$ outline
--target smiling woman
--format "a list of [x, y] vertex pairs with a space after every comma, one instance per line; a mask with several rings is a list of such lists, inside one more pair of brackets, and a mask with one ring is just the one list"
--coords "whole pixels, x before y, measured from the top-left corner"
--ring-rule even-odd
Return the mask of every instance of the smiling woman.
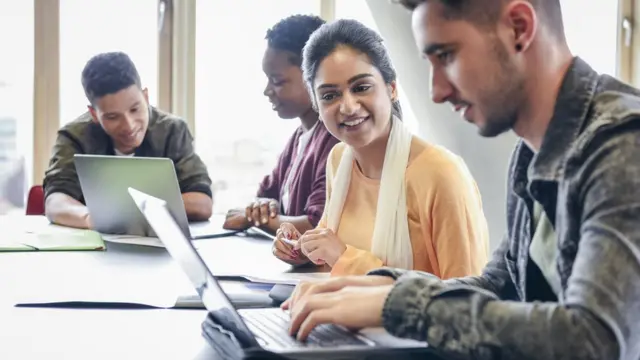
[[[376, 32], [380, 33], [376, 22], [374, 19], [371, 9], [366, 0], [336, 0], [335, 5], [335, 19], [354, 19]], [[396, 84], [399, 102], [402, 104], [402, 115], [403, 122], [409, 129], [412, 133], [417, 134], [421, 124], [419, 125], [417, 121], [411, 105], [408, 100], [402, 84], [401, 79], [397, 79]], [[422, 129], [423, 134], [425, 129]]]
[[488, 259], [488, 232], [477, 187], [463, 161], [443, 148], [432, 145], [412, 135], [401, 119], [396, 82], [396, 74], [382, 40], [378, 34], [354, 20], [339, 20], [323, 26], [313, 34], [305, 47], [303, 62], [304, 77], [322, 121], [329, 131], [342, 142], [333, 149], [327, 161], [327, 204], [319, 227], [300, 236], [294, 249], [301, 250], [300, 261], [306, 258], [317, 264], [328, 264], [332, 269], [332, 275], [361, 274], [383, 265], [427, 271], [443, 278], [479, 274]]

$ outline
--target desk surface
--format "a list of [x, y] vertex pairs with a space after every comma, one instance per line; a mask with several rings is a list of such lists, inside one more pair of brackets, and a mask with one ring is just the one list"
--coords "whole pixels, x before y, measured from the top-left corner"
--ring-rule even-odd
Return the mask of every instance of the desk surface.
[[[200, 325], [206, 314], [205, 310], [107, 310], [28, 308], [16, 308], [12, 306], [18, 301], [45, 295], [71, 293], [142, 294], [158, 294], [195, 293], [180, 269], [171, 259], [165, 249], [121, 244], [109, 244], [106, 252], [66, 252], [0, 253], [0, 359], [31, 359], [38, 358], [61, 359], [140, 359], [144, 358], [171, 359], [211, 358], [212, 354], [201, 335]], [[198, 250], [215, 275], [244, 273], [264, 277], [286, 271], [290, 267], [271, 256], [270, 241], [235, 236], [231, 237], [196, 241]]]

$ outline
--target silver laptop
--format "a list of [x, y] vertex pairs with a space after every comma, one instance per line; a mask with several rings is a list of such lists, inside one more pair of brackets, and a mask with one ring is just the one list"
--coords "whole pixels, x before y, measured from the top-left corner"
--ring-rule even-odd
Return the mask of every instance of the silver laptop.
[[352, 354], [391, 351], [398, 355], [406, 351], [426, 350], [426, 344], [421, 342], [401, 340], [381, 331], [374, 336], [368, 336], [363, 333], [355, 333], [334, 325], [322, 325], [316, 328], [305, 342], [300, 342], [288, 334], [289, 313], [278, 308], [248, 309], [236, 309], [194, 247], [183, 234], [168, 210], [166, 202], [130, 188], [129, 193], [142, 213], [154, 229], [172, 257], [181, 267], [192, 283], [209, 314], [224, 331], [232, 333], [238, 347], [243, 350], [260, 349], [287, 356], [318, 358], [330, 358]]
[[166, 201], [168, 209], [185, 236], [191, 239], [203, 239], [233, 234], [235, 232], [221, 228], [225, 218], [213, 218], [209, 221], [189, 224], [176, 175], [173, 161], [168, 158], [124, 157], [101, 155], [75, 154], [74, 161], [81, 187], [91, 218], [94, 230], [106, 234], [131, 235], [150, 237], [157, 236], [135, 205], [127, 191], [130, 186]]

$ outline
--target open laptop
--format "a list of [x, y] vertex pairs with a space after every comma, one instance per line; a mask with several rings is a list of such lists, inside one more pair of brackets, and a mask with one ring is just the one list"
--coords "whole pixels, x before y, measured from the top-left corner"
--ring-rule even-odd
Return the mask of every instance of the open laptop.
[[102, 155], [75, 154], [73, 158], [86, 204], [89, 210], [94, 230], [104, 234], [131, 235], [147, 237], [156, 237], [155, 233], [141, 214], [126, 190], [132, 187], [166, 201], [168, 209], [185, 236], [190, 239], [200, 239], [231, 235], [236, 231], [222, 229], [224, 217], [213, 217], [208, 221], [189, 224], [176, 175], [173, 161], [169, 158], [125, 157]]
[[134, 189], [129, 189], [129, 193], [142, 213], [154, 229], [172, 257], [181, 267], [192, 283], [211, 317], [224, 332], [232, 333], [237, 345], [245, 351], [254, 351], [258, 349], [295, 358], [325, 358], [342, 357], [346, 355], [369, 354], [391, 351], [426, 349], [426, 343], [396, 339], [387, 333], [378, 332], [374, 339], [361, 333], [355, 333], [334, 325], [322, 325], [316, 328], [305, 342], [299, 342], [288, 334], [289, 314], [279, 308], [247, 309], [236, 309], [194, 247], [183, 234], [168, 210], [165, 201], [153, 197]]

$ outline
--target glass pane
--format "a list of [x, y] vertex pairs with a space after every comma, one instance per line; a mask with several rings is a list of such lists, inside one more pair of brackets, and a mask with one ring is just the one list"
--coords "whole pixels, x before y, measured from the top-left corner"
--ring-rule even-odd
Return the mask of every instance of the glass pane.
[[141, 78], [143, 87], [149, 88], [150, 103], [155, 106], [157, 94], [158, 32], [158, 0], [60, 0], [60, 77], [61, 125], [73, 120], [86, 111], [87, 101], [81, 83], [81, 72], [87, 61], [98, 53], [112, 51], [122, 51], [128, 54], [136, 65]]
[[214, 212], [223, 212], [230, 208], [240, 206], [254, 197], [261, 179], [272, 170], [279, 154], [299, 123], [297, 119], [283, 120], [278, 117], [263, 94], [266, 78], [262, 71], [261, 61], [266, 44], [265, 39], [266, 31], [281, 19], [294, 14], [319, 14], [319, 0], [286, 0], [266, 1], [244, 0], [197, 0], [196, 57], [196, 97], [195, 101], [196, 149], [207, 165], [214, 184]]
[[30, 182], [30, 170], [32, 166], [33, 132], [33, 105], [34, 11], [33, 0], [0, 0], [0, 45], [0, 49], [5, 50], [5, 56], [0, 56], [0, 215], [9, 212], [24, 212], [27, 186]]
[[573, 53], [581, 57], [593, 67], [598, 72], [615, 76], [617, 68], [617, 39], [618, 1], [591, 1], [587, 2], [583, 0], [562, 0], [561, 2], [566, 35], [569, 46]]
[[[357, 21], [379, 33], [379, 31], [366, 0], [336, 0], [335, 19], [353, 19]], [[412, 132], [416, 134], [418, 133], [419, 125], [411, 108], [410, 104], [402, 87], [400, 79], [398, 75], [397, 87], [398, 86], [399, 99], [403, 112], [403, 121]]]

